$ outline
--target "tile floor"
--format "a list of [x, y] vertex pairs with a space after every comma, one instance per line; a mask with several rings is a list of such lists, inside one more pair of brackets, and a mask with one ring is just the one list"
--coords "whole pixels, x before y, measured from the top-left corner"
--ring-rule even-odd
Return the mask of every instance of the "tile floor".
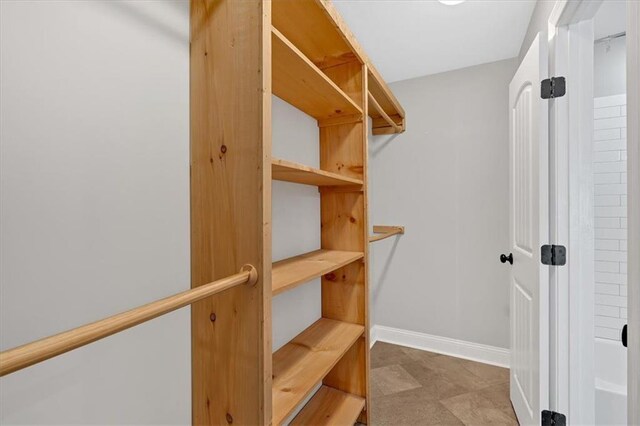
[[518, 425], [517, 421], [509, 400], [509, 370], [507, 369], [381, 342], [377, 342], [371, 350], [371, 424], [375, 426], [391, 425], [395, 426], [416, 425]]

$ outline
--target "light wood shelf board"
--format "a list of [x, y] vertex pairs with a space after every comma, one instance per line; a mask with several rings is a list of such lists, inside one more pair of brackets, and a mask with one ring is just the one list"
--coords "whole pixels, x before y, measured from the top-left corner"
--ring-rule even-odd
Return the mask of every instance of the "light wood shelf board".
[[339, 174], [318, 169], [296, 163], [274, 158], [272, 161], [272, 176], [274, 180], [284, 181], [302, 184], [320, 186], [360, 186], [364, 185], [362, 180], [347, 177]]
[[290, 424], [293, 426], [303, 425], [326, 426], [353, 426], [365, 405], [365, 399], [361, 397], [351, 394], [323, 385]]
[[336, 26], [324, 3], [316, 0], [272, 0], [272, 24], [297, 46], [314, 63], [322, 65], [327, 59], [338, 58], [353, 55], [354, 49]]
[[276, 29], [272, 27], [272, 89], [274, 94], [309, 115], [317, 119], [324, 119], [343, 115], [362, 114], [362, 109], [355, 104], [346, 94], [292, 43]]
[[273, 425], [280, 425], [323, 379], [341, 358], [364, 333], [364, 326], [323, 318], [316, 322], [280, 349], [273, 354], [273, 385], [272, 389], [273, 403]]
[[291, 289], [305, 282], [331, 272], [364, 257], [363, 252], [357, 252], [319, 249], [315, 251], [273, 263], [272, 270], [272, 287], [274, 296], [278, 294]]

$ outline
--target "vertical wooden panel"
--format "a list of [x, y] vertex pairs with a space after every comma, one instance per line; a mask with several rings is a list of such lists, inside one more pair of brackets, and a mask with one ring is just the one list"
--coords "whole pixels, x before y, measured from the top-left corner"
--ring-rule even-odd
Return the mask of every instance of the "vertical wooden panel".
[[323, 294], [322, 301], [322, 307], [323, 317], [353, 323], [364, 325], [366, 322], [366, 307], [365, 302], [368, 296], [365, 287], [365, 263], [362, 261], [357, 261], [324, 276], [323, 275], [322, 290]]
[[[365, 325], [365, 335], [358, 341], [325, 378], [324, 382], [328, 385], [344, 391], [365, 397], [369, 407], [368, 374], [369, 357], [368, 288], [368, 239], [367, 184], [367, 133], [364, 121], [320, 127], [320, 163], [322, 169], [364, 180], [362, 192], [350, 192], [325, 190], [321, 192], [321, 232], [322, 248], [365, 252], [363, 261], [351, 264], [323, 277], [322, 282], [322, 311], [324, 317]], [[366, 111], [367, 99], [366, 67], [356, 62], [348, 62], [324, 70], [330, 78]], [[367, 423], [366, 410], [359, 421]]]
[[327, 126], [320, 128], [320, 161], [321, 169], [358, 179], [363, 179], [364, 169], [364, 147], [362, 142], [363, 134], [366, 138], [366, 129], [362, 122], [351, 123]]
[[242, 286], [198, 303], [192, 307], [192, 396], [193, 424], [231, 424], [247, 425], [268, 424], [271, 420], [271, 336], [270, 323], [271, 269], [271, 209], [270, 72], [270, 2], [259, 0], [191, 0], [191, 184], [192, 288], [234, 273], [245, 263], [253, 264], [259, 272], [259, 281], [254, 287]]
[[[368, 401], [368, 374], [363, 374], [363, 364], [367, 358], [367, 354], [369, 351], [367, 344], [367, 340], [364, 336], [360, 338], [342, 358], [339, 362], [326, 377], [323, 383], [328, 386], [338, 389], [344, 390], [350, 393], [362, 396], [367, 396]], [[364, 422], [361, 417], [360, 422]]]
[[363, 79], [361, 71], [363, 66], [354, 56], [351, 60], [332, 66], [323, 68], [323, 72], [339, 86], [358, 106], [363, 107], [367, 92], [364, 91], [365, 96], [363, 98], [363, 88], [366, 83], [366, 79]]

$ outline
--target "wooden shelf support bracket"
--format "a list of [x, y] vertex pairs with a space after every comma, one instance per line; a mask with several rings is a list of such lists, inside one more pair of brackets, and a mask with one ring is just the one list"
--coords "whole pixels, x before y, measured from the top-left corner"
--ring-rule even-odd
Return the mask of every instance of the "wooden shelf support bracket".
[[399, 235], [404, 234], [404, 226], [374, 226], [373, 229], [374, 234], [378, 234], [369, 237], [369, 243], [385, 239], [394, 235]]

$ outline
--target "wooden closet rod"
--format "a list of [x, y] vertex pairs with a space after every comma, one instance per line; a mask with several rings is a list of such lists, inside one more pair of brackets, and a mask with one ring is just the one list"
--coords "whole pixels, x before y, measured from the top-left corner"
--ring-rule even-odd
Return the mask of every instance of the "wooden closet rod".
[[372, 92], [368, 92], [368, 99], [370, 104], [382, 117], [396, 132], [400, 132], [401, 130], [400, 126], [392, 120], [388, 114], [384, 110], [375, 99], [371, 93]]
[[252, 285], [258, 281], [258, 271], [251, 265], [244, 265], [239, 273], [227, 277], [156, 301], [113, 316], [17, 347], [0, 353], [0, 377], [30, 366], [130, 328], [198, 301], [244, 283]]
[[404, 234], [404, 226], [373, 226], [373, 232], [379, 235], [374, 235], [369, 237], [369, 242], [373, 242], [377, 241], [399, 234]]

